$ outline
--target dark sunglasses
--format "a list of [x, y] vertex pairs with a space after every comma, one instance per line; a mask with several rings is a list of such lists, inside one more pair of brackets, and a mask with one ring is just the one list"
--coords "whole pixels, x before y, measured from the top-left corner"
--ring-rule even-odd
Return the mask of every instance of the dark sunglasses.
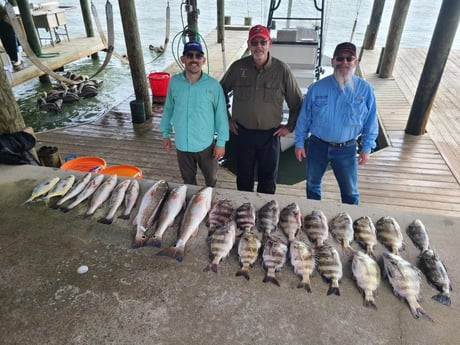
[[343, 56], [339, 56], [335, 57], [335, 59], [337, 62], [343, 62], [345, 59], [347, 62], [351, 62], [355, 60], [357, 58], [353, 56], [341, 57]]
[[202, 53], [193, 53], [189, 52], [185, 54], [185, 57], [188, 59], [194, 59], [192, 58], [200, 59], [204, 57], [204, 54]]
[[268, 40], [262, 40], [256, 41], [258, 40], [254, 40], [250, 41], [251, 46], [256, 47], [260, 44], [262, 46], [266, 46], [268, 42]]

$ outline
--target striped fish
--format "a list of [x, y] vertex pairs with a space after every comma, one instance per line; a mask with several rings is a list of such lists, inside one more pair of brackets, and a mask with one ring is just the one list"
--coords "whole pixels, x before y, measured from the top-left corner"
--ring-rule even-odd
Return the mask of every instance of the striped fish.
[[343, 212], [338, 214], [330, 220], [329, 225], [329, 230], [334, 239], [340, 243], [342, 247], [342, 251], [349, 253], [353, 251], [351, 244], [353, 240], [354, 236], [354, 232], [352, 224], [353, 222], [351, 217], [347, 212]]
[[354, 235], [354, 239], [365, 249], [367, 254], [375, 258], [375, 255], [373, 251], [374, 248], [377, 243], [376, 230], [371, 218], [367, 216], [362, 216], [353, 222]]
[[414, 221], [410, 223], [406, 231], [408, 235], [411, 239], [415, 246], [422, 252], [423, 252], [428, 249], [429, 249], [430, 245], [429, 238], [428, 234], [424, 225], [420, 219], [415, 219]]
[[380, 268], [376, 261], [369, 255], [360, 251], [355, 251], [353, 254], [352, 267], [353, 279], [355, 280], [358, 287], [364, 294], [364, 307], [371, 307], [377, 310], [377, 306], [375, 301], [375, 297], [381, 281], [381, 273]]
[[261, 207], [257, 213], [257, 218], [256, 222], [258, 230], [266, 236], [269, 236], [272, 232], [276, 231], [279, 218], [279, 212], [280, 214], [278, 203], [276, 200], [271, 200]]
[[324, 245], [316, 249], [315, 254], [316, 252], [317, 267], [319, 272], [325, 281], [329, 282], [330, 284], [327, 294], [328, 295], [334, 294], [340, 297], [340, 293], [339, 284], [341, 279], [343, 275], [342, 264], [338, 253], [336, 249], [329, 245]]
[[208, 220], [206, 221], [206, 225], [208, 228], [208, 235], [212, 234], [215, 230], [230, 221], [234, 210], [232, 205], [229, 200], [220, 200], [215, 202], [210, 211], [208, 216]]
[[263, 283], [270, 282], [278, 286], [281, 286], [275, 275], [275, 272], [279, 272], [283, 267], [286, 261], [288, 248], [287, 245], [276, 239], [269, 238], [264, 242], [263, 259], [263, 266], [266, 270], [266, 274], [263, 280]]
[[288, 205], [281, 210], [279, 218], [279, 227], [285, 234], [288, 238], [289, 243], [290, 242], [294, 241], [302, 225], [302, 218], [299, 206], [297, 203], [293, 202]]
[[257, 259], [261, 245], [261, 241], [260, 241], [255, 233], [250, 231], [244, 231], [239, 241], [238, 245], [238, 249], [239, 261], [241, 265], [241, 269], [236, 272], [236, 276], [244, 276], [249, 281], [249, 268], [253, 266]]
[[314, 244], [316, 248], [322, 247], [328, 237], [328, 228], [327, 219], [324, 213], [320, 210], [313, 210], [311, 213], [305, 216], [304, 221], [303, 228], [310, 241]]
[[295, 274], [299, 275], [302, 279], [300, 283], [296, 286], [299, 288], [304, 288], [307, 292], [312, 293], [311, 287], [310, 278], [313, 274], [316, 265], [315, 256], [315, 252], [313, 248], [308, 244], [300, 240], [294, 239], [290, 244], [289, 252], [290, 254], [290, 262], [294, 269]]
[[235, 212], [234, 216], [236, 224], [238, 229], [245, 231], [251, 231], [255, 225], [256, 215], [255, 207], [251, 202], [247, 202], [238, 207]]
[[211, 262], [205, 267], [204, 271], [212, 270], [214, 272], [218, 273], [218, 266], [222, 259], [228, 256], [235, 242], [236, 232], [236, 225], [234, 221], [230, 221], [225, 224], [213, 232], [210, 236], [209, 240], [210, 254]]
[[400, 250], [403, 250], [405, 246], [403, 240], [403, 236], [399, 225], [396, 220], [392, 217], [388, 216], [384, 216], [379, 219], [375, 224], [376, 230], [376, 235], [379, 242], [383, 245], [391, 252], [397, 255], [399, 255]]

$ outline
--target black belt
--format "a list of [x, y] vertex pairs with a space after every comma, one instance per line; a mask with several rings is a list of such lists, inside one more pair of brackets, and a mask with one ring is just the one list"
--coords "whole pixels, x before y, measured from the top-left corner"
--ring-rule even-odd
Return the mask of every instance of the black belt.
[[345, 146], [350, 143], [354, 142], [357, 139], [351, 139], [345, 142], [339, 143], [335, 143], [326, 141], [314, 135], [311, 135], [320, 141], [333, 147], [341, 147]]

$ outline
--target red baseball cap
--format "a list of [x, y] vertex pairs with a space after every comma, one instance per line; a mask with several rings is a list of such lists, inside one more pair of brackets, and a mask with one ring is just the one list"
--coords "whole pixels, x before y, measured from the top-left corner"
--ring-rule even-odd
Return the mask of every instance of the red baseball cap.
[[335, 57], [342, 52], [350, 53], [351, 55], [356, 57], [356, 47], [353, 43], [349, 42], [344, 42], [337, 45], [334, 52], [333, 57]]
[[265, 39], [270, 39], [270, 34], [268, 28], [262, 25], [259, 24], [252, 27], [249, 32], [248, 41], [250, 41], [255, 37], [261, 37]]

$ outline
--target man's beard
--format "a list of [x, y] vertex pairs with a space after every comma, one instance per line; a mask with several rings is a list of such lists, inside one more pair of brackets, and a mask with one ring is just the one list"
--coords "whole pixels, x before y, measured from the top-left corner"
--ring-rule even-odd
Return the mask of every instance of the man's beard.
[[340, 73], [339, 69], [335, 69], [334, 72], [334, 77], [339, 85], [340, 89], [344, 91], [345, 85], [349, 85], [348, 86], [353, 93], [354, 91], [354, 87], [353, 76], [355, 72], [356, 68], [357, 67], [354, 67], [349, 69], [348, 73], [344, 76]]

